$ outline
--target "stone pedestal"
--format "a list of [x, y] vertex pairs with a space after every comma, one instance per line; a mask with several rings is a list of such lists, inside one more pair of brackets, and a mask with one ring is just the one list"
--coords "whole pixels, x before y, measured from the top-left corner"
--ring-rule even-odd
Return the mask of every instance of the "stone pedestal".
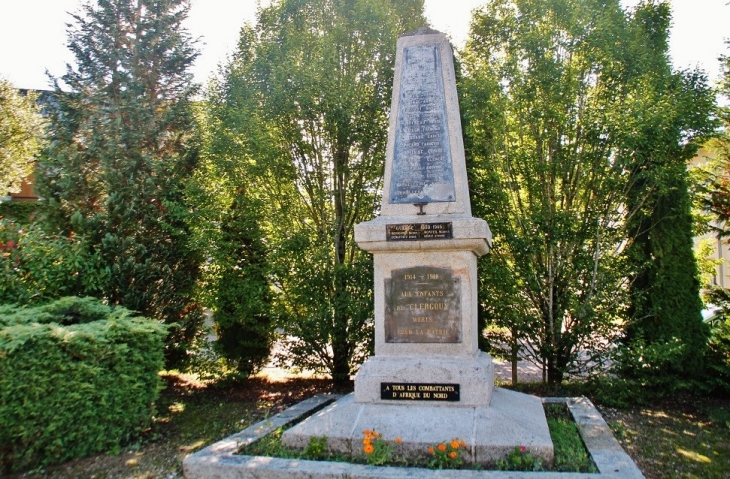
[[362, 438], [364, 429], [375, 430], [390, 442], [396, 437], [402, 438], [402, 443], [395, 446], [395, 454], [413, 460], [427, 460], [429, 447], [455, 439], [464, 441], [467, 446], [461, 455], [466, 463], [492, 466], [517, 446], [522, 445], [535, 457], [542, 458], [547, 465], [553, 462], [553, 447], [546, 424], [542, 403], [539, 398], [500, 388], [494, 388], [490, 407], [444, 407], [436, 403], [422, 404], [373, 404], [356, 402], [353, 394], [348, 395], [285, 432], [282, 439], [288, 446], [302, 449], [306, 447], [311, 437], [327, 436], [329, 448], [334, 451], [355, 456], [363, 456]]
[[[355, 379], [355, 401], [360, 402], [392, 404], [393, 399], [381, 399], [380, 383], [459, 384], [459, 401], [431, 401], [435, 405], [454, 407], [488, 406], [492, 392], [494, 372], [491, 357], [477, 349], [477, 257], [486, 253], [491, 236], [486, 221], [463, 215], [384, 216], [356, 226], [357, 244], [374, 255], [375, 315], [375, 355], [362, 366]], [[388, 230], [395, 230], [394, 225], [450, 225], [450, 239], [398, 240], [388, 239]], [[399, 276], [436, 274], [448, 276], [453, 286], [444, 288], [442, 284], [430, 285], [427, 279], [416, 277], [411, 281], [401, 281], [402, 288], [393, 287]], [[426, 306], [448, 304], [448, 315], [440, 317]], [[422, 394], [413, 400], [398, 399], [411, 404], [426, 400]], [[405, 308], [398, 317], [398, 307]]]
[[[359, 370], [355, 383], [355, 401], [359, 403], [386, 404], [393, 404], [394, 399], [382, 399], [384, 393], [388, 398], [398, 393], [400, 403], [411, 406], [429, 401], [429, 405], [436, 407], [487, 407], [490, 403], [494, 381], [494, 369], [491, 357], [486, 353], [479, 351], [471, 357], [459, 357], [431, 355], [427, 359], [420, 355], [408, 356], [376, 356], [369, 359]], [[383, 384], [416, 384], [412, 389], [393, 390], [390, 395]], [[458, 390], [444, 385], [459, 385]]]
[[428, 447], [454, 439], [465, 440], [468, 446], [464, 459], [468, 463], [491, 464], [517, 446], [525, 446], [530, 453], [550, 464], [554, 453], [540, 399], [494, 388], [494, 367], [490, 356], [478, 350], [477, 307], [477, 258], [489, 252], [491, 233], [485, 220], [472, 218], [451, 49], [443, 34], [429, 30], [421, 30], [398, 39], [396, 65], [381, 214], [377, 219], [356, 225], [355, 239], [360, 247], [374, 255], [374, 285], [375, 355], [364, 363], [355, 377], [355, 392], [285, 432], [281, 440], [288, 446], [305, 448], [312, 436], [327, 436], [330, 449], [361, 456], [364, 429], [376, 430], [385, 440], [402, 439], [395, 453], [412, 460], [426, 457]]

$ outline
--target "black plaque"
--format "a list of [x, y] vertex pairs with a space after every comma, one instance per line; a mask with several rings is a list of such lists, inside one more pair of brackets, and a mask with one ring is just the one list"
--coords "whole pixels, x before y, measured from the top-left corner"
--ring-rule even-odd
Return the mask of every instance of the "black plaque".
[[381, 383], [381, 399], [386, 400], [406, 400], [429, 401], [449, 401], [453, 402], [460, 401], [460, 384], [432, 384], [410, 383]]
[[423, 45], [404, 48], [401, 66], [400, 89], [397, 110], [390, 191], [390, 203], [414, 203], [451, 202], [455, 201], [454, 180], [449, 140], [446, 102], [439, 45]]
[[409, 241], [422, 240], [451, 239], [453, 236], [452, 222], [445, 222], [443, 223], [424, 223], [402, 224], [386, 224], [386, 241]]
[[461, 343], [462, 337], [460, 298], [460, 282], [458, 277], [454, 277], [452, 269], [420, 266], [410, 268], [391, 270], [391, 278], [385, 278], [385, 317], [384, 326], [386, 343]]

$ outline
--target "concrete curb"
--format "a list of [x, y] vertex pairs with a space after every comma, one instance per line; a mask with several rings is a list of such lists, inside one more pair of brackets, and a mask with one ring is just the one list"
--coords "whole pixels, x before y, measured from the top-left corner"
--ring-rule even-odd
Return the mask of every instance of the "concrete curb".
[[599, 472], [590, 474], [586, 473], [450, 470], [435, 470], [420, 468], [381, 467], [337, 462], [238, 455], [234, 453], [241, 447], [250, 444], [278, 428], [295, 421], [301, 417], [338, 399], [339, 395], [316, 395], [258, 423], [186, 457], [183, 462], [184, 477], [188, 479], [333, 479], [337, 478], [360, 479], [405, 479], [409, 478], [440, 479], [452, 478], [457, 479], [587, 479], [637, 479], [645, 477], [614, 437], [605, 421], [592, 403], [587, 398], [543, 398], [543, 404], [566, 404], [576, 422], [580, 434]]

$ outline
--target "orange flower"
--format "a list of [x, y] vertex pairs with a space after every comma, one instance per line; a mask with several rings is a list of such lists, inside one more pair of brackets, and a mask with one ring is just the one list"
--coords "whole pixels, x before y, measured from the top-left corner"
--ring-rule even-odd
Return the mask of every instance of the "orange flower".
[[458, 449], [460, 445], [458, 441], [455, 439], [453, 439], [450, 444], [453, 450], [454, 449]]
[[363, 431], [363, 434], [366, 436], [370, 436], [372, 432], [371, 430], [367, 429]]
[[370, 444], [364, 446], [363, 450], [365, 454], [370, 454], [374, 452], [374, 447]]
[[452, 451], [447, 455], [452, 459], [456, 459], [458, 455], [456, 451]]
[[395, 441], [397, 444], [401, 444], [403, 442], [402, 438], [398, 437], [395, 437]]
[[461, 438], [460, 442], [459, 442], [462, 448], [466, 448], [466, 444], [464, 440], [462, 439]]
[[363, 445], [369, 445], [371, 444], [371, 440], [370, 437], [365, 437], [362, 442], [363, 442]]
[[433, 447], [429, 447], [428, 449], [428, 453], [430, 454], [434, 454], [434, 450]]
[[447, 448], [448, 447], [444, 444], [440, 444], [437, 446], [440, 451], [445, 451]]

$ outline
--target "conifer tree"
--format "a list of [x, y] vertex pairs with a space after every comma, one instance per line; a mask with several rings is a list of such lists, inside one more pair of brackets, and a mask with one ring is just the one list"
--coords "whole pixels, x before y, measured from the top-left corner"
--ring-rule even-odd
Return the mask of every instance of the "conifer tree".
[[46, 160], [40, 165], [39, 188], [49, 207], [49, 217], [64, 231], [71, 234], [79, 233], [87, 240], [88, 248], [102, 256], [106, 275], [100, 294], [112, 304], [119, 304], [170, 324], [175, 323], [168, 341], [168, 360], [180, 359], [197, 331], [201, 317], [193, 295], [201, 259], [189, 243], [189, 228], [186, 221], [190, 207], [184, 196], [185, 181], [195, 169], [197, 161], [195, 124], [190, 102], [196, 90], [188, 70], [197, 55], [193, 40], [181, 25], [189, 11], [189, 0], [98, 0], [85, 3], [69, 27], [68, 46], [76, 60], [59, 80], [54, 78], [57, 108], [52, 118], [52, 143]]
[[627, 125], [632, 126], [623, 139], [632, 156], [627, 204], [634, 214], [627, 218], [626, 227], [628, 238], [627, 254], [631, 270], [629, 319], [624, 340], [630, 354], [624, 365], [627, 374], [644, 375], [647, 368], [654, 377], [671, 377], [692, 375], [702, 367], [709, 331], [701, 316], [700, 286], [697, 265], [693, 252], [693, 231], [687, 162], [696, 154], [699, 139], [712, 132], [713, 123], [710, 114], [714, 106], [714, 97], [702, 71], [673, 72], [668, 59], [668, 38], [671, 13], [669, 3], [645, 2], [634, 13], [641, 37], [635, 39], [632, 48], [642, 52], [641, 63], [646, 78], [634, 99], [636, 111], [643, 115]]

